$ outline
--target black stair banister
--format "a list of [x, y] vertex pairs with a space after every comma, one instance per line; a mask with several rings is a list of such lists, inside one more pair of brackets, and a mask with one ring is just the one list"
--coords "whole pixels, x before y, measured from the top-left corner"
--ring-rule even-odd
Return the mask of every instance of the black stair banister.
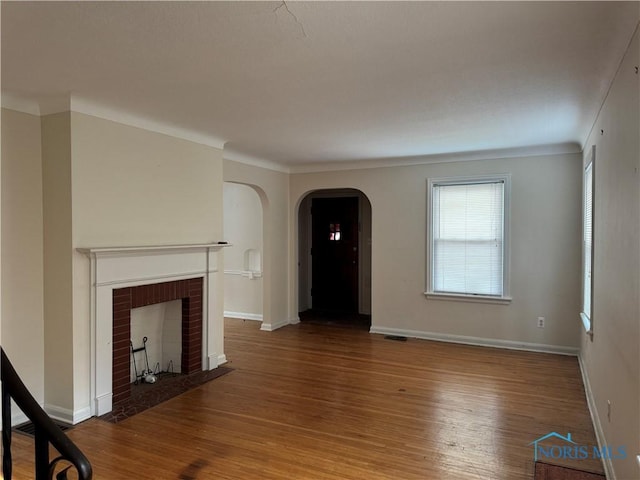
[[[35, 480], [52, 480], [57, 464], [63, 461], [72, 464], [55, 474], [56, 480], [67, 480], [67, 470], [73, 467], [77, 472], [77, 480], [90, 480], [92, 476], [92, 468], [90, 462], [80, 450], [59, 428], [44, 411], [30, 393], [16, 372], [4, 351], [0, 347], [2, 411], [3, 476], [5, 480], [12, 480], [11, 433], [11, 403], [12, 399], [33, 424], [35, 428]], [[50, 462], [49, 457], [49, 443], [61, 454]]]

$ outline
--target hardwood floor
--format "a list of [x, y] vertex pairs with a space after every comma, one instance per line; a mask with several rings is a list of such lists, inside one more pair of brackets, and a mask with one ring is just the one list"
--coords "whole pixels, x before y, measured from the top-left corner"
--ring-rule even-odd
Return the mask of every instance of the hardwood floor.
[[[529, 480], [533, 478], [533, 447], [528, 443], [550, 432], [569, 433], [578, 444], [596, 445], [576, 358], [416, 340], [398, 342], [355, 329], [307, 324], [288, 326], [274, 332], [261, 332], [258, 322], [227, 320], [225, 334], [226, 354], [233, 372], [115, 425], [94, 418], [77, 426], [69, 434], [91, 461], [98, 479], [320, 479], [333, 480], [366, 479], [482, 479]], [[26, 461], [30, 439], [14, 434], [17, 458], [15, 478], [33, 478]], [[574, 466], [602, 473], [602, 466], [597, 461], [579, 460]]]

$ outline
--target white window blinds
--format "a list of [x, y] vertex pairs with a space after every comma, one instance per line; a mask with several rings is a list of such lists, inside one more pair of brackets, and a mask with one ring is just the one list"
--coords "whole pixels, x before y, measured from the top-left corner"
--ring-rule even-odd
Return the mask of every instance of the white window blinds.
[[591, 300], [592, 270], [593, 226], [593, 172], [592, 163], [590, 163], [585, 170], [584, 177], [583, 234], [583, 302], [582, 311], [587, 318], [591, 319]]
[[457, 183], [434, 183], [432, 187], [432, 291], [438, 293], [448, 293], [474, 295], [503, 296], [504, 253], [505, 181]]

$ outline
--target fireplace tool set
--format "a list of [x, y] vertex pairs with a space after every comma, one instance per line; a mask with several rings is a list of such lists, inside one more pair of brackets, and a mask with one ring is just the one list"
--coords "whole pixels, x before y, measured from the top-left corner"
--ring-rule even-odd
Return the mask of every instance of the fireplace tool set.
[[[154, 373], [150, 368], [148, 358], [147, 349], [146, 344], [148, 339], [145, 335], [143, 338], [143, 346], [138, 348], [134, 348], [132, 340], [130, 344], [131, 353], [135, 375], [135, 379], [134, 384], [137, 386], [140, 381], [151, 384], [156, 382], [158, 377]], [[144, 357], [146, 368], [142, 370], [140, 374], [138, 373], [136, 361], [135, 357], [135, 353], [142, 352], [140, 351], [144, 352]]]

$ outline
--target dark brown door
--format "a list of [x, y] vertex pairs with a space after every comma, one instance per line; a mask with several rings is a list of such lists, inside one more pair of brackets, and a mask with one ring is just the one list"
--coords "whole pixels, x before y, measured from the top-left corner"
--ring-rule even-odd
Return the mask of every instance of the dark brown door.
[[312, 309], [317, 310], [358, 313], [358, 197], [346, 197], [344, 198], [316, 198], [312, 200]]

